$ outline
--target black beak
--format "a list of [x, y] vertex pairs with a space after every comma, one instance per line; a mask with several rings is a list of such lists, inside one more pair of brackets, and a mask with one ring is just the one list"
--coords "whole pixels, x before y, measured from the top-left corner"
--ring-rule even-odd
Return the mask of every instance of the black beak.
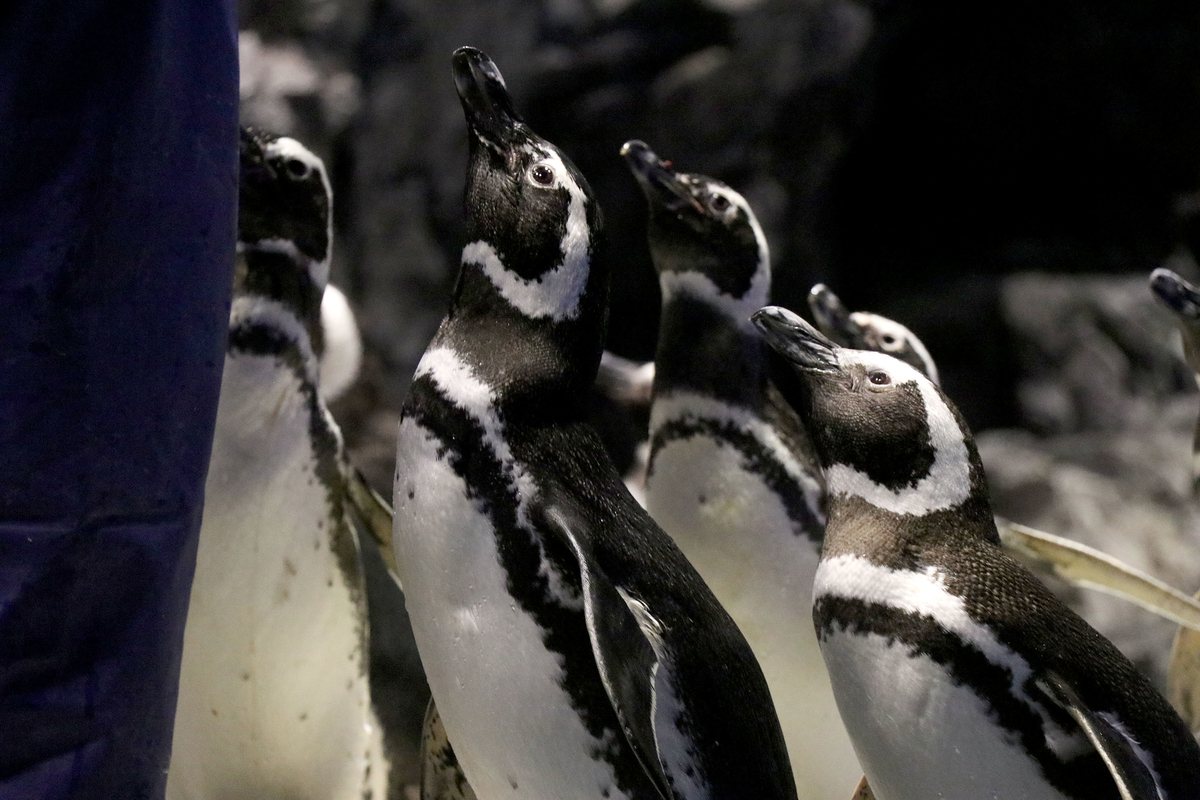
[[828, 373], [838, 371], [839, 365], [836, 345], [799, 316], [781, 307], [769, 306], [757, 310], [750, 319], [760, 331], [767, 343], [787, 359], [797, 368], [804, 371]]
[[240, 129], [240, 140], [239, 155], [241, 178], [243, 185], [256, 183], [260, 181], [267, 182], [274, 180], [276, 176], [271, 166], [267, 163], [265, 155], [265, 146], [273, 138], [255, 129], [243, 125]]
[[849, 312], [837, 296], [824, 283], [813, 286], [808, 297], [809, 306], [818, 327], [822, 333], [844, 345], [850, 345], [856, 338], [858, 327], [853, 321]]
[[657, 156], [645, 143], [638, 140], [632, 140], [625, 143], [620, 150], [620, 155], [624, 157], [647, 197], [649, 202], [661, 205], [667, 209], [676, 212], [684, 207], [690, 207], [700, 214], [704, 214], [704, 207], [679, 179], [677, 173], [661, 160]]
[[523, 121], [514, 109], [501, 74], [492, 60], [479, 50], [471, 47], [462, 47], [455, 51], [452, 60], [455, 84], [468, 124], [475, 135], [497, 144], [505, 138], [505, 134], [520, 125]]
[[1181, 317], [1189, 321], [1200, 321], [1200, 294], [1194, 286], [1173, 271], [1163, 268], [1158, 268], [1151, 274], [1150, 281], [1151, 291], [1161, 303]]

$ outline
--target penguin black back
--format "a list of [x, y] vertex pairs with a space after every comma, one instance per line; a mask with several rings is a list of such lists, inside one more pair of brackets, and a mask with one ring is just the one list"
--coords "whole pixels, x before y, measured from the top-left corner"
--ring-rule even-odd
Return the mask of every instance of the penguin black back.
[[586, 182], [561, 151], [529, 130], [514, 110], [496, 66], [477, 50], [462, 48], [454, 56], [454, 76], [470, 129], [466, 245], [449, 312], [419, 364], [399, 425], [395, 545], [415, 633], [444, 726], [468, 779], [481, 798], [505, 796], [699, 797], [795, 797], [785, 753], [761, 673], [736, 628], [683, 557], [629, 495], [595, 434], [583, 421], [583, 402], [599, 364], [606, 314], [608, 276], [596, 258], [601, 218]]

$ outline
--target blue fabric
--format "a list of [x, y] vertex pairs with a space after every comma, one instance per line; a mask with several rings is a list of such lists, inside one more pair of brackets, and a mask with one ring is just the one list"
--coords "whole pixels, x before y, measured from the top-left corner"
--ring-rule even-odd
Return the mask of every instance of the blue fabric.
[[232, 0], [0, 0], [0, 798], [158, 798], [165, 787], [183, 631], [221, 375], [236, 232], [237, 168], [237, 83], [236, 16]]

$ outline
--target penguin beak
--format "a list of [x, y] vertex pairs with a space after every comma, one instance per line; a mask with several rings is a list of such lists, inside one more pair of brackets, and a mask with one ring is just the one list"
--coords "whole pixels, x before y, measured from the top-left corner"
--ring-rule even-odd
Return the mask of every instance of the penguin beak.
[[704, 207], [679, 179], [677, 173], [661, 160], [657, 156], [643, 141], [632, 140], [625, 143], [620, 151], [643, 190], [649, 202], [659, 204], [676, 213], [683, 208], [690, 207], [698, 213], [704, 214]]
[[253, 184], [259, 181], [271, 181], [276, 177], [273, 170], [266, 160], [264, 148], [265, 135], [252, 128], [241, 126], [240, 131], [240, 140], [239, 155], [241, 178], [243, 184], [248, 183]]
[[839, 371], [838, 346], [797, 315], [779, 306], [767, 306], [756, 311], [751, 317], [752, 323], [759, 329], [767, 343], [800, 370], [809, 372], [830, 373]]
[[813, 286], [808, 297], [809, 306], [818, 327], [825, 335], [844, 344], [854, 341], [860, 333], [858, 326], [853, 320], [850, 313], [835, 294], [824, 283]]
[[493, 61], [479, 50], [471, 47], [462, 47], [455, 51], [452, 60], [455, 85], [469, 126], [475, 135], [498, 146], [508, 133], [523, 123], [514, 108], [503, 78]]
[[1176, 273], [1168, 269], [1158, 268], [1150, 276], [1150, 287], [1153, 293], [1162, 304], [1181, 317], [1192, 322], [1200, 321], [1200, 294], [1195, 287]]

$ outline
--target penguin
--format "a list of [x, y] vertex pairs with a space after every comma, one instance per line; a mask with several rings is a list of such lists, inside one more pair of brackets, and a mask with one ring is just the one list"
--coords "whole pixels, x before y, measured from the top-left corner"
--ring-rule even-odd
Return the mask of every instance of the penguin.
[[802, 423], [785, 398], [782, 380], [791, 377], [749, 321], [750, 314], [767, 302], [771, 280], [768, 244], [752, 209], [739, 193], [713, 178], [678, 172], [641, 141], [630, 141], [621, 151], [649, 201], [648, 241], [660, 280], [662, 299], [650, 421], [651, 451], [645, 486], [646, 508], [694, 565], [744, 633], [765, 673], [784, 732], [800, 798], [848, 797], [863, 774], [840, 718], [810, 620], [811, 590], [824, 530], [823, 482]]
[[584, 421], [582, 403], [598, 370], [607, 311], [608, 272], [598, 253], [601, 214], [585, 179], [562, 152], [532, 131], [517, 114], [496, 65], [478, 50], [461, 47], [453, 56], [453, 77], [467, 119], [469, 154], [465, 203], [467, 240], [448, 313], [419, 363], [398, 426], [394, 545], [416, 641], [441, 720], [465, 776], [479, 800], [506, 798], [795, 798], [795, 791], [783, 740], [761, 671], [740, 632], [689, 563], [626, 490], [598, 436]]
[[1126, 800], [1177, 800], [1200, 797], [1200, 748], [1180, 718], [1133, 665], [1001, 548], [976, 447], [961, 414], [931, 380], [916, 369], [888, 355], [840, 348], [790, 311], [767, 306], [752, 317], [769, 343], [792, 362], [802, 383], [800, 411], [826, 477], [828, 515], [821, 561], [814, 581], [813, 619], [841, 712], [874, 793], [878, 800], [1122, 798]]
[[937, 367], [925, 345], [913, 332], [900, 323], [877, 314], [866, 312], [849, 312], [837, 296], [824, 284], [816, 284], [810, 291], [808, 303], [819, 330], [837, 344], [850, 349], [881, 352], [893, 356], [920, 371], [936, 385], [940, 385]]
[[347, 461], [337, 425], [329, 415], [317, 384], [322, 350], [321, 305], [328, 275], [331, 240], [331, 189], [322, 161], [296, 140], [245, 129], [241, 132], [239, 237], [226, 357], [184, 644], [167, 797], [176, 800], [278, 797], [357, 800], [388, 797], [388, 766], [370, 696], [367, 671], [368, 632], [362, 566], [353, 516], [387, 515], [386, 509], [365, 509], [372, 497]]
[[[1194, 372], [1198, 384], [1200, 384], [1200, 290], [1176, 273], [1166, 268], [1158, 268], [1152, 272], [1150, 279], [1151, 290], [1157, 300], [1175, 315], [1181, 335], [1185, 359]], [[1193, 438], [1193, 494], [1200, 498], [1200, 421]]]

